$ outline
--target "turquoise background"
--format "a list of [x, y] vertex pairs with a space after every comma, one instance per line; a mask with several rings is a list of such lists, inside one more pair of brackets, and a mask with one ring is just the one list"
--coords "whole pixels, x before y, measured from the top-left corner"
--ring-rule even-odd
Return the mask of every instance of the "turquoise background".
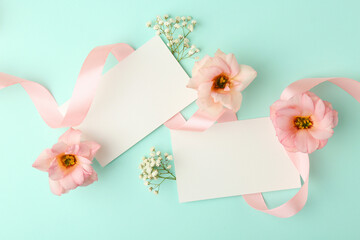
[[[359, 158], [360, 107], [355, 100], [341, 90], [330, 84], [324, 84], [314, 89], [317, 94], [332, 103], [339, 112], [340, 122], [327, 146], [311, 155], [310, 185], [309, 199], [304, 209], [292, 218], [280, 219], [254, 210], [246, 204], [241, 196], [179, 204], [175, 182], [165, 183], [158, 197], [150, 193], [138, 178], [138, 163], [152, 145], [171, 153], [170, 132], [162, 126], [105, 168], [95, 162], [94, 166], [99, 175], [99, 181], [88, 187], [78, 189], [60, 197], [52, 195], [48, 186], [47, 175], [30, 166], [43, 149], [51, 146], [65, 129], [50, 129], [42, 120], [24, 90], [17, 85], [0, 91], [0, 159], [0, 239], [219, 239], [360, 239], [358, 199], [360, 195]], [[268, 116], [270, 104], [278, 99], [282, 90], [293, 81], [307, 77], [323, 77], [342, 76], [360, 80], [360, 64], [359, 1], [349, 1], [265, 1], [193, 1], [189, 0], [173, 1], [80, 1], [0, 0], [0, 71], [39, 82], [49, 88], [60, 104], [70, 98], [77, 75], [86, 56], [93, 47], [118, 42], [125, 42], [136, 48], [143, 44], [154, 35], [154, 30], [145, 28], [145, 23], [159, 14], [192, 15], [199, 23], [191, 37], [192, 42], [202, 49], [201, 54], [213, 54], [218, 48], [235, 54], [239, 62], [253, 66], [258, 71], [258, 77], [244, 92], [243, 106], [238, 114], [240, 119]], [[292, 190], [264, 194], [272, 207], [289, 199], [296, 191]], [[197, 106], [193, 105], [186, 110], [187, 116], [196, 110]], [[190, 59], [186, 64], [186, 69], [189, 73], [193, 63]]]

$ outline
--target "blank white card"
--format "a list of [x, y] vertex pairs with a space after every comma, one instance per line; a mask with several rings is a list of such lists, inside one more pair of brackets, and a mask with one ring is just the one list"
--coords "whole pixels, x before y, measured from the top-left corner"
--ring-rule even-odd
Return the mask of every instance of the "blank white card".
[[216, 198], [286, 189], [299, 188], [301, 185], [299, 174], [283, 147], [279, 142], [276, 136], [274, 128], [269, 118], [259, 118], [257, 119], [245, 120], [216, 124], [204, 132], [195, 132], [171, 130], [171, 136], [177, 181], [178, 193], [180, 202], [185, 202]]
[[98, 142], [102, 146], [95, 157], [103, 167], [123, 153], [188, 105], [196, 99], [197, 95], [195, 91], [186, 87], [189, 79], [188, 76], [163, 42], [159, 36], [153, 38], [107, 72], [102, 78], [98, 87], [95, 98], [92, 104], [88, 114], [82, 124], [76, 127], [82, 131], [86, 139]]

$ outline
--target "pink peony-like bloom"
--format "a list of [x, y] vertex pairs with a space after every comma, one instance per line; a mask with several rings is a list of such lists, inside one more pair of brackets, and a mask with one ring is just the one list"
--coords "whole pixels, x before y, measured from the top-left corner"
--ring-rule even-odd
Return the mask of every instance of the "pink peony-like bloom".
[[202, 60], [195, 63], [192, 72], [192, 77], [189, 82], [188, 87], [198, 90], [198, 97], [197, 104], [201, 110], [205, 111], [210, 115], [215, 116], [219, 114], [223, 111], [224, 107], [232, 110], [236, 112], [240, 109], [242, 98], [241, 92], [255, 79], [257, 72], [251, 67], [246, 65], [238, 64], [234, 54], [224, 54], [221, 50], [217, 50], [214, 57], [205, 56]]
[[293, 152], [311, 153], [318, 149], [320, 149], [326, 145], [328, 140], [333, 134], [333, 128], [338, 124], [338, 115], [329, 102], [322, 100], [312, 92], [305, 92], [295, 96], [287, 101], [281, 100], [276, 101], [270, 108], [270, 116], [276, 131], [279, 140], [286, 150]]
[[101, 146], [95, 142], [89, 141], [80, 142], [81, 131], [71, 128], [63, 134], [55, 145], [51, 149], [47, 149], [43, 151], [33, 164], [32, 166], [42, 171], [48, 172], [49, 176], [49, 182], [51, 191], [56, 195], [60, 195], [66, 193], [70, 190], [77, 188], [79, 186], [86, 186], [97, 180], [97, 174], [91, 165], [95, 154]]

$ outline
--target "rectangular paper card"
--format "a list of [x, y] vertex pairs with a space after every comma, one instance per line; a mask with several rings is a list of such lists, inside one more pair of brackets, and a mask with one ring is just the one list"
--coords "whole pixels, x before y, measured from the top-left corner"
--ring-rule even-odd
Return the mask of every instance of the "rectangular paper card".
[[85, 139], [96, 141], [102, 146], [95, 157], [103, 167], [123, 153], [184, 108], [196, 99], [196, 91], [186, 88], [189, 78], [188, 76], [163, 42], [160, 37], [156, 36], [149, 41], [111, 69], [102, 77], [94, 100], [87, 116], [81, 125], [76, 128], [81, 130], [85, 136]]
[[179, 198], [179, 202], [185, 202], [216, 198], [270, 191], [298, 188], [301, 186], [299, 174], [283, 147], [279, 142], [275, 134], [274, 128], [269, 118], [260, 118], [256, 119], [245, 120], [216, 124], [204, 132], [196, 132], [171, 130], [171, 135]]

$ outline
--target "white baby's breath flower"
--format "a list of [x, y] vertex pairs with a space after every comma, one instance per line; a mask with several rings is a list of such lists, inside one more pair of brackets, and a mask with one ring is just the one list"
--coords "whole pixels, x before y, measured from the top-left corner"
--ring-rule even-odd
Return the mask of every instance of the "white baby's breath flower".
[[144, 155], [142, 158], [143, 162], [146, 158]]
[[169, 27], [168, 29], [167, 27], [165, 30], [165, 33], [169, 33], [170, 31]]
[[187, 25], [187, 22], [184, 21], [180, 24], [184, 27]]
[[159, 30], [155, 33], [158, 35], [162, 34], [161, 33]]
[[156, 170], [152, 172], [152, 176], [155, 177], [158, 175], [158, 171]]
[[154, 188], [150, 187], [147, 189], [151, 192], [153, 189]]
[[184, 43], [184, 47], [186, 48], [190, 48], [189, 44], [188, 43]]
[[191, 16], [187, 16], [187, 20], [189, 21], [193, 18]]
[[177, 22], [174, 26], [176, 30], [177, 29], [181, 27], [180, 26]]
[[160, 26], [159, 25], [155, 25], [153, 28], [155, 29], [153, 30], [159, 30], [160, 28]]
[[155, 152], [151, 152], [150, 155], [152, 157], [156, 156], [155, 155]]
[[170, 169], [171, 169], [172, 165], [169, 165], [165, 168]]
[[188, 56], [192, 56], [195, 52], [194, 50], [190, 50], [188, 53]]
[[148, 186], [150, 183], [148, 181], [144, 181], [144, 185]]
[[158, 24], [161, 25], [163, 25], [165, 23], [161, 20], [159, 20]]
[[143, 179], [143, 174], [140, 174], [139, 177], [139, 179]]
[[156, 162], [156, 166], [159, 167], [161, 164], [161, 160], [158, 159]]
[[182, 15], [181, 20], [186, 21], [186, 17], [184, 15], [183, 17]]
[[189, 43], [189, 39], [187, 38], [185, 38], [184, 41], [184, 43]]
[[185, 37], [181, 34], [179, 35], [178, 36], [179, 39], [183, 39]]
[[180, 43], [179, 42], [179, 39], [175, 39], [174, 42], [176, 44]]
[[193, 45], [192, 44], [191, 49], [195, 49], [196, 47], [197, 46]]
[[158, 195], [159, 191], [157, 190], [155, 190], [154, 193], [156, 195]]
[[170, 26], [170, 23], [168, 21], [163, 24], [167, 27]]
[[191, 22], [194, 26], [195, 24], [196, 26], [197, 22], [196, 20], [192, 20]]
[[173, 160], [173, 156], [171, 155], [170, 154], [167, 158], [167, 160]]
[[150, 164], [150, 167], [153, 168], [154, 167], [156, 162], [153, 160], [152, 160]]
[[169, 17], [168, 13], [167, 15], [166, 13], [164, 16], [164, 19], [168, 19]]
[[197, 53], [200, 52], [200, 49], [196, 48], [198, 49], [195, 49], [196, 54]]
[[152, 24], [149, 20], [146, 24], [147, 27], [151, 27], [151, 23]]
[[169, 47], [173, 46], [172, 45], [171, 42], [168, 42], [167, 45]]
[[179, 23], [181, 19], [181, 17], [177, 16], [175, 18], [177, 23]]
[[168, 153], [164, 153], [164, 156], [167, 157], [168, 157], [169, 154]]
[[171, 23], [175, 23], [175, 20], [172, 18], [171, 17], [168, 21]]
[[194, 27], [191, 23], [188, 27], [188, 29], [191, 33], [194, 29]]
[[156, 153], [157, 156], [160, 156], [161, 154], [160, 150], [159, 152], [158, 150]]

